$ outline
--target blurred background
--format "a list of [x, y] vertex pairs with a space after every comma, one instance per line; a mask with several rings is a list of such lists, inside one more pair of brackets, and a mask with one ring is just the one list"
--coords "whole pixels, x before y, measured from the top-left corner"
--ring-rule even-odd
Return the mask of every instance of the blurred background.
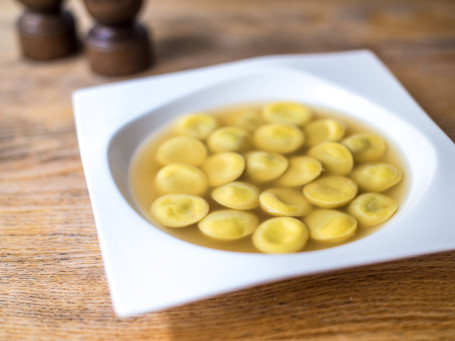
[[[453, 70], [455, 55], [455, 2], [448, 0], [388, 0], [384, 1], [334, 0], [288, 0], [284, 1], [264, 0], [235, 0], [231, 1], [209, 0], [170, 0], [162, 1], [146, 0], [137, 18], [149, 28], [152, 37], [155, 51], [156, 63], [154, 67], [132, 77], [151, 75], [210, 65], [263, 55], [342, 51], [354, 49], [369, 49], [377, 54], [415, 97], [424, 108], [428, 109], [428, 102], [437, 103], [430, 110], [436, 118], [454, 105], [452, 96], [442, 96], [436, 101], [438, 94], [449, 93], [452, 84], [453, 74], [447, 71]], [[23, 11], [23, 6], [17, 1], [2, 1], [0, 5], [0, 44], [2, 80], [0, 86], [2, 100], [13, 90], [5, 79], [24, 77], [21, 90], [50, 75], [67, 89], [67, 96], [76, 88], [112, 81], [91, 72], [84, 54], [50, 63], [36, 63], [22, 60], [20, 54], [15, 23]], [[94, 23], [93, 17], [89, 16], [82, 0], [64, 1], [64, 7], [71, 11], [77, 20], [78, 35], [83, 40]], [[34, 82], [29, 79], [31, 75], [37, 78]], [[452, 130], [449, 135], [454, 136]]]

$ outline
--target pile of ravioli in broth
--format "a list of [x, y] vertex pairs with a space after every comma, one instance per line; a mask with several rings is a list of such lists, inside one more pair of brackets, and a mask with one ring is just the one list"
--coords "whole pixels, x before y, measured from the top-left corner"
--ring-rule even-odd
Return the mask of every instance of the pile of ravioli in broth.
[[398, 208], [398, 199], [386, 193], [402, 180], [402, 168], [383, 159], [389, 145], [376, 133], [358, 131], [351, 133], [348, 125], [335, 117], [317, 117], [311, 107], [295, 102], [275, 102], [225, 112], [222, 116], [199, 112], [181, 116], [172, 125], [166, 139], [159, 141], [154, 155], [150, 155], [159, 166], [153, 175], [156, 192], [148, 212], [155, 223], [170, 229], [199, 229], [204, 237], [228, 244], [250, 238], [256, 251], [266, 253], [290, 253], [303, 251], [310, 240], [327, 245], [336, 245], [351, 240], [360, 229], [367, 229], [382, 224], [393, 216]]

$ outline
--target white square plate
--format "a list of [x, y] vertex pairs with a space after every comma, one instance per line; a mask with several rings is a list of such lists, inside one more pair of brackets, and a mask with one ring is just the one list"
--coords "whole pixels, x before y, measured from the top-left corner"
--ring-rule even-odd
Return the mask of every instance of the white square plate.
[[[455, 249], [455, 212], [451, 194], [455, 192], [455, 145], [433, 122], [375, 56], [367, 50], [341, 53], [263, 57], [216, 66], [123, 82], [75, 91], [73, 99], [78, 140], [115, 312], [121, 317], [161, 309], [222, 293], [281, 279], [430, 253]], [[281, 255], [238, 253], [209, 249], [179, 240], [154, 227], [141, 216], [130, 195], [128, 184], [128, 168], [134, 151], [151, 133], [180, 114], [236, 103], [278, 100], [293, 100], [334, 109], [371, 124], [399, 148], [408, 166], [409, 193], [398, 214], [377, 232], [365, 238], [337, 247], [318, 251]]]

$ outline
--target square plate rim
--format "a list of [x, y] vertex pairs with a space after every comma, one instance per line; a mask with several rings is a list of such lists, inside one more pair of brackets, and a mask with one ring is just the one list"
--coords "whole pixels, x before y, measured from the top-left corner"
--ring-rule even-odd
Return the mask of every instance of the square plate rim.
[[[445, 152], [449, 147], [449, 152], [441, 156], [455, 156], [453, 143], [420, 107], [399, 82], [374, 54], [366, 50], [355, 51], [315, 54], [266, 56], [173, 73], [125, 81], [78, 90], [73, 93], [73, 100], [76, 128], [82, 161], [92, 204], [101, 249], [115, 311], [120, 316], [128, 316], [149, 311], [158, 310], [192, 301], [198, 299], [267, 282], [301, 275], [301, 273], [293, 274], [283, 273], [274, 277], [251, 283], [251, 279], [224, 287], [208, 291], [204, 294], [196, 294], [183, 299], [157, 305], [149, 302], [138, 304], [137, 300], [130, 301], [130, 286], [126, 283], [120, 283], [119, 268], [124, 269], [127, 264], [121, 264], [122, 260], [115, 256], [115, 248], [121, 246], [121, 241], [111, 237], [112, 232], [106, 225], [108, 220], [95, 194], [100, 189], [94, 180], [94, 166], [91, 161], [95, 155], [103, 158], [98, 172], [110, 178], [106, 155], [109, 139], [119, 127], [143, 113], [139, 108], [129, 117], [125, 117], [124, 108], [115, 111], [115, 103], [125, 100], [117, 95], [123, 91], [128, 92], [135, 88], [139, 89], [153, 85], [176, 82], [197, 76], [210, 78], [214, 75], [248, 65], [274, 66], [278, 65], [293, 68], [302, 68], [307, 72], [339, 85], [346, 81], [339, 77], [334, 77], [333, 69], [339, 68], [346, 64], [357, 63], [376, 67], [375, 72], [382, 76], [374, 78], [390, 85], [392, 93], [399, 94], [400, 100], [398, 104], [413, 109], [416, 125], [424, 130], [429, 135], [440, 151]], [[415, 250], [399, 257], [385, 253], [383, 257], [367, 258], [349, 265], [341, 264], [322, 269], [311, 269], [303, 274], [309, 274], [380, 262], [419, 255], [432, 252], [446, 251], [455, 248], [455, 243], [435, 250]], [[114, 98], [108, 109], [87, 117], [90, 107], [90, 102], [94, 100], [94, 96]], [[88, 125], [94, 125], [93, 120], [100, 125], [108, 120], [111, 124], [105, 129], [88, 129]], [[369, 93], [368, 87], [364, 87], [364, 96], [376, 102], [382, 100]], [[262, 266], [264, 257], [249, 256], [253, 263]], [[455, 165], [443, 158], [446, 167], [455, 169]], [[355, 91], [359, 84], [350, 84], [349, 90]], [[89, 149], [89, 145], [94, 141], [100, 142], [97, 146]], [[273, 259], [296, 258], [293, 254]], [[153, 109], [148, 102], [143, 105], [149, 111]], [[364, 82], [369, 77], [366, 73], [359, 82]], [[110, 201], [121, 200], [120, 196], [114, 196]], [[143, 224], [143, 221], [133, 219], [135, 223]], [[276, 263], [269, 256], [267, 262]], [[142, 287], [136, 287], [135, 290], [147, 290]], [[450, 184], [455, 189], [455, 181]], [[154, 106], [160, 105], [159, 100]], [[179, 97], [174, 94], [174, 99]], [[313, 64], [313, 68], [307, 66]], [[189, 253], [193, 249], [189, 247]]]

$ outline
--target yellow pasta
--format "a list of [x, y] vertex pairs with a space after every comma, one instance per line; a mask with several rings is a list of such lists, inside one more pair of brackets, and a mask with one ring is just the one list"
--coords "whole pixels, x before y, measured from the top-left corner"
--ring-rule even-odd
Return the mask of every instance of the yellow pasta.
[[356, 122], [320, 110], [302, 103], [290, 101], [276, 101], [270, 103], [192, 113], [178, 118], [172, 128], [155, 141], [151, 141], [133, 160], [131, 168], [131, 194], [153, 224], [175, 236], [200, 245], [234, 251], [278, 254], [303, 251], [335, 246], [364, 236], [391, 219], [399, 209], [404, 190], [404, 168], [392, 147], [382, 136]]

